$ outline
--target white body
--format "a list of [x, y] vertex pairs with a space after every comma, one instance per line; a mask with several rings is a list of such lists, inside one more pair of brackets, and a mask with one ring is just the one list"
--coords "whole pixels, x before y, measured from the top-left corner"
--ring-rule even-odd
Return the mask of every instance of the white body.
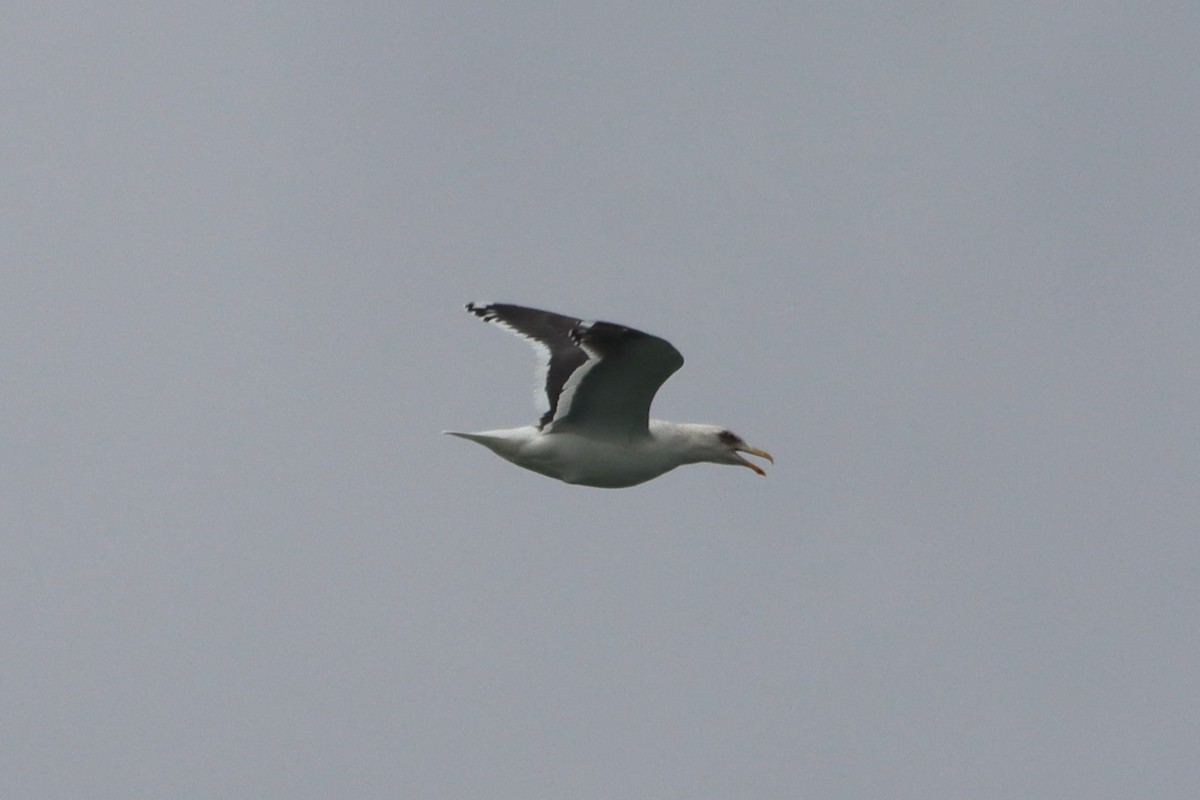
[[538, 473], [567, 483], [603, 488], [623, 488], [643, 483], [682, 465], [708, 460], [711, 454], [699, 447], [690, 446], [696, 430], [715, 430], [714, 426], [680, 424], [651, 419], [648, 435], [618, 439], [593, 437], [573, 432], [542, 433], [532, 426], [475, 433], [448, 432], [452, 435], [482, 444], [512, 463]]

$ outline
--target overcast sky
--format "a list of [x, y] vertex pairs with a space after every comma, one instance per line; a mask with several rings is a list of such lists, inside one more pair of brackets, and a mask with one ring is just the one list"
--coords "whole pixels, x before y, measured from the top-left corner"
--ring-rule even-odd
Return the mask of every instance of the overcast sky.
[[[0, 795], [9, 798], [651, 798], [1195, 798], [1200, 788], [1200, 7], [1193, 3], [822, 4], [806, 3], [17, 3], [1, 11], [0, 416]], [[439, 434], [530, 423], [533, 358], [526, 345], [462, 312], [475, 298], [514, 302], [629, 324], [672, 340], [688, 360], [657, 398], [655, 417], [725, 425], [777, 457], [768, 475], [703, 464], [625, 491], [570, 487], [509, 465], [478, 446]]]

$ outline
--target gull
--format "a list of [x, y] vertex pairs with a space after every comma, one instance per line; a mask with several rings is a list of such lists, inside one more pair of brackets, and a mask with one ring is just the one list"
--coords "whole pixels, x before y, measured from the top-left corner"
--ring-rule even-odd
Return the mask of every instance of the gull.
[[726, 428], [705, 424], [669, 422], [649, 419], [650, 404], [659, 388], [683, 363], [683, 356], [666, 340], [622, 325], [573, 317], [512, 304], [472, 302], [465, 308], [480, 319], [504, 328], [529, 342], [539, 354], [535, 398], [541, 416], [535, 425], [479, 432], [444, 431], [449, 435], [475, 442], [518, 466], [570, 484], [604, 488], [623, 488], [643, 483], [683, 465], [706, 462], [747, 467], [760, 476], [766, 473], [738, 453], [759, 457], [774, 463], [770, 453], [752, 446]]

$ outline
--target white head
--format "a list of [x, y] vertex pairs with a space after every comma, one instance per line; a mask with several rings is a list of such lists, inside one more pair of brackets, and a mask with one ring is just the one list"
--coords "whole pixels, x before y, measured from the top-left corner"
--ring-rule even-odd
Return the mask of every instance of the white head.
[[718, 426], [698, 424], [682, 424], [677, 426], [678, 433], [689, 441], [689, 459], [692, 463], [703, 462], [744, 466], [761, 476], [766, 474], [759, 466], [740, 456], [739, 452], [766, 459], [773, 464], [773, 457], [766, 451], [749, 445], [740, 437], [727, 429]]

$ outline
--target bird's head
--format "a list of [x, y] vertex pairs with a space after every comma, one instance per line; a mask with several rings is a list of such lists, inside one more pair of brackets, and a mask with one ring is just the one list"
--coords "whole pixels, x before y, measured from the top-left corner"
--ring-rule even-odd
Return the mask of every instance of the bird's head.
[[687, 425], [682, 427], [693, 445], [692, 452], [696, 461], [744, 466], [761, 476], [766, 474], [762, 468], [741, 456], [740, 452], [765, 459], [773, 464], [773, 457], [766, 451], [749, 445], [740, 437], [727, 429], [710, 425]]
[[773, 457], [766, 451], [749, 445], [743, 439], [727, 429], [721, 429], [716, 435], [721, 451], [721, 457], [718, 463], [725, 463], [745, 466], [761, 476], [766, 474], [764, 470], [757, 465], [739, 455], [739, 452], [765, 459], [773, 464]]

